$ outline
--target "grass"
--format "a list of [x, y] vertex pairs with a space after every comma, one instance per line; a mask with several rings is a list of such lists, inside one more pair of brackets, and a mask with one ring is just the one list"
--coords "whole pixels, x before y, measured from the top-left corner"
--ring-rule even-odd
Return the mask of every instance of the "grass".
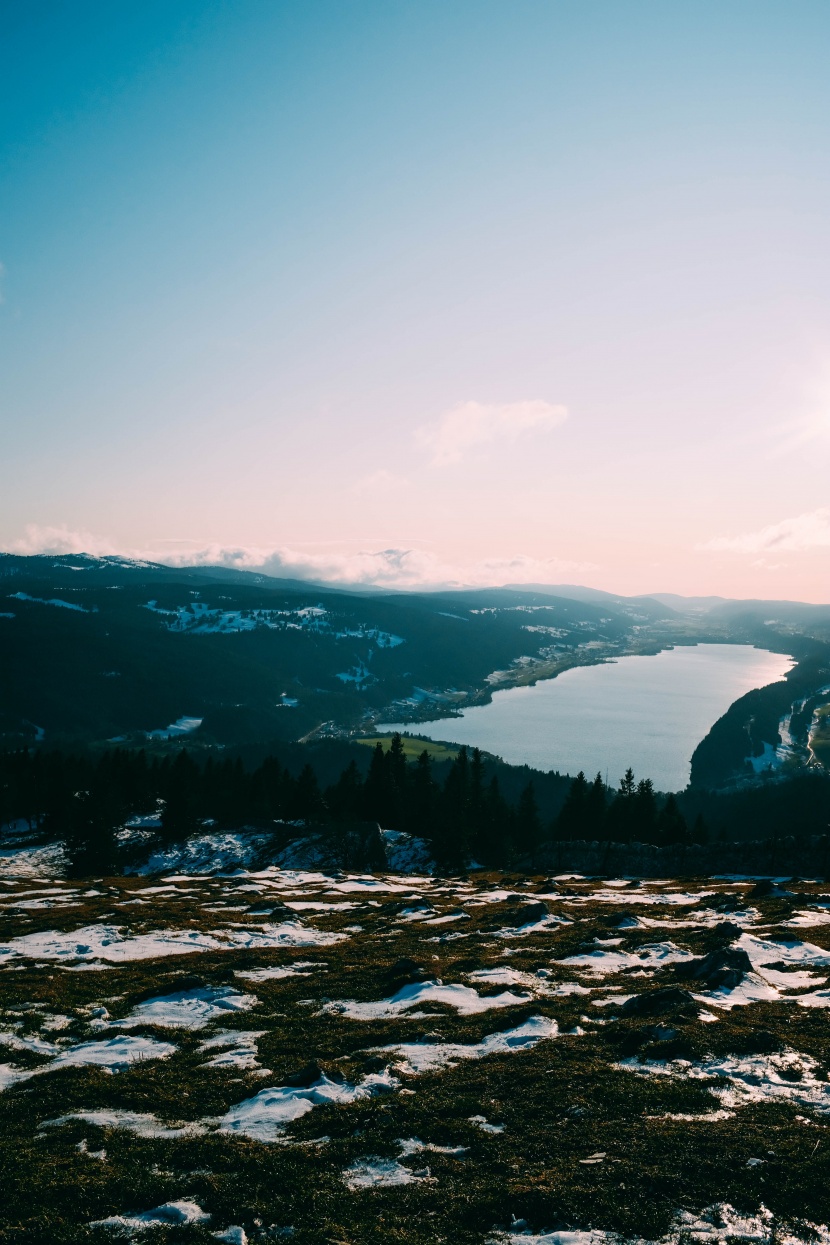
[[[403, 753], [408, 761], [416, 760], [425, 750], [433, 761], [453, 760], [460, 751], [460, 745], [437, 741], [407, 733], [401, 735]], [[392, 742], [392, 735], [373, 735], [354, 739], [356, 743], [374, 747], [380, 742], [387, 752]]]
[[[516, 1217], [535, 1230], [591, 1226], [653, 1240], [667, 1233], [676, 1212], [726, 1201], [748, 1213], [764, 1203], [783, 1221], [830, 1220], [830, 1149], [825, 1118], [781, 1102], [745, 1107], [725, 1121], [667, 1121], [666, 1113], [702, 1114], [719, 1107], [714, 1084], [680, 1078], [638, 1076], [614, 1066], [638, 1048], [643, 1058], [670, 1058], [679, 1046], [643, 1038], [645, 1022], [620, 1017], [614, 1008], [593, 1008], [587, 995], [562, 995], [466, 1017], [439, 1003], [421, 1018], [396, 1017], [365, 1023], [320, 1010], [328, 999], [376, 1000], [390, 994], [390, 968], [403, 956], [418, 961], [428, 975], [459, 983], [475, 968], [507, 966], [527, 973], [546, 966], [553, 981], [591, 980], [558, 962], [611, 936], [610, 921], [624, 915], [690, 919], [696, 909], [562, 901], [555, 906], [574, 923], [506, 941], [495, 934], [510, 918], [511, 901], [466, 907], [470, 920], [438, 927], [399, 919], [407, 891], [379, 895], [355, 910], [302, 913], [304, 921], [324, 930], [360, 924], [362, 931], [331, 947], [199, 953], [80, 972], [48, 962], [0, 972], [2, 1028], [38, 1033], [41, 1018], [54, 1012], [71, 1017], [70, 1038], [89, 1040], [89, 1007], [104, 1002], [115, 1020], [145, 997], [195, 983], [238, 985], [260, 1000], [255, 1010], [229, 1016], [222, 1028], [266, 1030], [258, 1044], [259, 1060], [271, 1074], [205, 1069], [197, 1048], [204, 1033], [146, 1027], [145, 1032], [177, 1044], [176, 1055], [114, 1075], [89, 1067], [52, 1072], [15, 1085], [0, 1095], [0, 1244], [61, 1245], [114, 1239], [110, 1230], [89, 1228], [92, 1220], [190, 1197], [214, 1217], [205, 1227], [169, 1228], [164, 1242], [215, 1240], [211, 1232], [240, 1223], [254, 1242], [274, 1241], [290, 1226], [294, 1245], [339, 1242], [350, 1245], [480, 1245]], [[42, 1130], [43, 1122], [73, 1111], [108, 1108], [152, 1113], [170, 1123], [220, 1118], [233, 1105], [315, 1062], [330, 1075], [356, 1081], [379, 1063], [369, 1048], [428, 1036], [467, 1044], [541, 1014], [556, 1018], [561, 1036], [520, 1053], [465, 1062], [431, 1075], [399, 1078], [411, 1090], [314, 1110], [291, 1124], [281, 1145], [216, 1133], [172, 1140], [148, 1139], [78, 1121]], [[132, 928], [205, 928], [264, 919], [244, 912], [205, 913], [202, 906], [222, 893], [258, 904], [242, 878], [192, 880], [193, 896], [148, 894], [146, 881], [117, 878], [95, 886], [105, 894], [84, 899], [76, 908], [3, 915], [0, 942], [35, 929], [78, 928], [108, 915]], [[768, 1002], [721, 1013], [717, 1024], [703, 1023], [695, 1013], [671, 1017], [688, 1058], [791, 1046], [830, 1069], [830, 1033], [824, 1011]], [[428, 1166], [430, 1180], [384, 1191], [348, 1191], [341, 1177], [346, 1167], [369, 1156], [397, 1157], [399, 1139], [414, 1137], [426, 1143], [467, 1147], [462, 1158], [426, 1151], [402, 1162], [416, 1171]], [[668, 939], [701, 955], [722, 937], [712, 928], [626, 930], [625, 950]], [[616, 985], [624, 995], [679, 981], [668, 966], [650, 978], [625, 972], [603, 979], [601, 995]], [[319, 964], [309, 975], [251, 983], [234, 972], [301, 960]], [[753, 901], [774, 934], [796, 904], [775, 898]], [[450, 884], [429, 896], [437, 911], [455, 911], [460, 897]], [[46, 1057], [0, 1049], [0, 1062], [37, 1067]], [[815, 945], [830, 946], [830, 926], [796, 931]], [[469, 1120], [478, 1114], [505, 1129], [489, 1136]], [[479, 887], [518, 887], [519, 879], [490, 876]], [[571, 900], [589, 896], [590, 886], [576, 882]], [[590, 1166], [581, 1161], [599, 1151], [606, 1159]], [[145, 906], [120, 906], [144, 892]], [[481, 994], [500, 993], [505, 986], [479, 986]], [[520, 890], [546, 890], [543, 878]], [[801, 907], [815, 887], [802, 886]]]
[[818, 761], [826, 767], [830, 768], [830, 703], [819, 707], [816, 711], [818, 722], [815, 729], [812, 733], [810, 741], [811, 750]]

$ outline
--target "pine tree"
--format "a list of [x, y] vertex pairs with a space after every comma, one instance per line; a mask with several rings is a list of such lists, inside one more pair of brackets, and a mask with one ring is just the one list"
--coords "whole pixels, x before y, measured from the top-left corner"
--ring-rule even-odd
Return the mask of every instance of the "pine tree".
[[632, 836], [638, 840], [647, 843], [654, 842], [657, 813], [657, 809], [653, 786], [651, 779], [643, 779], [638, 783], [632, 802], [632, 811], [631, 826]]
[[588, 792], [586, 803], [586, 811], [585, 838], [589, 840], [601, 840], [604, 836], [607, 811], [607, 792], [601, 773], [598, 772]]
[[363, 782], [354, 760], [352, 760], [334, 785], [328, 789], [326, 801], [331, 812], [338, 820], [349, 821], [359, 819], [364, 801]]
[[538, 846], [541, 839], [541, 826], [533, 783], [529, 781], [522, 791], [520, 796], [515, 818], [514, 841], [519, 852], [523, 854], [533, 853]]
[[657, 816], [655, 830], [655, 841], [660, 846], [669, 846], [687, 843], [689, 838], [687, 824], [677, 805], [674, 795], [670, 794], [662, 808]]
[[388, 756], [379, 740], [373, 750], [368, 774], [364, 786], [364, 815], [367, 819], [379, 822], [383, 828], [396, 828], [393, 824], [395, 811], [394, 790], [390, 777]]
[[432, 775], [432, 762], [428, 752], [424, 749], [418, 757], [411, 779], [411, 794], [407, 805], [404, 826], [407, 831], [419, 837], [434, 838], [436, 831], [437, 806], [439, 791]]
[[182, 748], [169, 768], [166, 784], [165, 799], [161, 820], [161, 829], [164, 840], [169, 843], [181, 840], [197, 830], [200, 824], [199, 809], [199, 799], [200, 775], [198, 767], [186, 750]]
[[308, 822], [323, 821], [327, 812], [320, 791], [316, 774], [310, 765], [306, 764], [300, 773], [296, 782], [291, 820], [302, 820]]
[[563, 806], [554, 824], [554, 837], [561, 841], [572, 841], [585, 837], [585, 827], [590, 788], [581, 770], [572, 781]]
[[510, 809], [501, 794], [497, 776], [493, 775], [484, 792], [481, 824], [475, 848], [476, 856], [482, 863], [493, 866], [504, 863], [511, 848], [511, 824]]
[[446, 779], [439, 803], [438, 833], [435, 849], [440, 859], [455, 868], [465, 866], [470, 847], [469, 803], [470, 787], [469, 761], [466, 747], [462, 746], [452, 764]]
[[633, 836], [636, 820], [636, 784], [633, 772], [630, 767], [620, 781], [619, 788], [609, 809], [605, 824], [606, 830], [606, 838], [611, 841], [630, 842]]

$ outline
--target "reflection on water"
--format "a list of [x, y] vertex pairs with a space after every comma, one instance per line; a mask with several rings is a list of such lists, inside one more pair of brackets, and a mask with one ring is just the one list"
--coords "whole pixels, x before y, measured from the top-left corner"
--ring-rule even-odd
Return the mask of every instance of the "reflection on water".
[[687, 786], [693, 749], [732, 702], [750, 690], [782, 679], [794, 663], [790, 657], [743, 645], [705, 644], [670, 649], [653, 656], [626, 656], [607, 664], [573, 668], [551, 680], [496, 692], [490, 704], [467, 709], [461, 717], [414, 724], [384, 724], [379, 730], [407, 730], [438, 739], [481, 747], [511, 763], [575, 774], [581, 769], [591, 776], [600, 770], [614, 785], [630, 764], [638, 777], [650, 777], [659, 790], [678, 790]]

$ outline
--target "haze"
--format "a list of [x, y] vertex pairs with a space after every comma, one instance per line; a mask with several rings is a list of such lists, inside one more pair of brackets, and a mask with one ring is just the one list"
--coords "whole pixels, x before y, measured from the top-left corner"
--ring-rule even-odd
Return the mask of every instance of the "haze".
[[36, 2], [2, 9], [2, 184], [0, 352], [4, 478], [0, 498], [0, 547], [22, 551], [122, 552], [172, 561], [218, 561], [290, 575], [397, 586], [572, 581], [626, 593], [654, 591], [827, 601], [830, 440], [830, 8], [823, 2], [587, 0], [332, 2], [146, 0], [140, 5]]

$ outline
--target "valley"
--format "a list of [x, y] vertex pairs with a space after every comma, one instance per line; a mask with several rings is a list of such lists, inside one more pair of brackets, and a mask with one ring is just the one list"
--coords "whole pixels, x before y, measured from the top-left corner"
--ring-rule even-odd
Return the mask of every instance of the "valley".
[[[5, 746], [176, 745], [200, 748], [246, 748], [264, 743], [360, 738], [390, 722], [417, 734], [420, 723], [432, 723], [428, 733], [441, 739], [439, 719], [487, 706], [508, 689], [538, 686], [571, 670], [698, 645], [749, 645], [793, 659], [786, 681], [750, 694], [751, 712], [732, 708], [718, 723], [701, 721], [692, 768], [692, 784], [716, 785], [757, 772], [822, 764], [821, 693], [830, 683], [830, 608], [775, 602], [666, 603], [656, 598], [623, 598], [578, 588], [548, 589], [503, 588], [436, 593], [353, 592], [207, 567], [178, 569], [112, 558], [1, 556], [0, 567], [0, 729]], [[592, 763], [552, 751], [544, 766], [571, 772]], [[711, 746], [702, 738], [708, 725], [715, 732]], [[779, 733], [786, 718], [787, 740]]]

